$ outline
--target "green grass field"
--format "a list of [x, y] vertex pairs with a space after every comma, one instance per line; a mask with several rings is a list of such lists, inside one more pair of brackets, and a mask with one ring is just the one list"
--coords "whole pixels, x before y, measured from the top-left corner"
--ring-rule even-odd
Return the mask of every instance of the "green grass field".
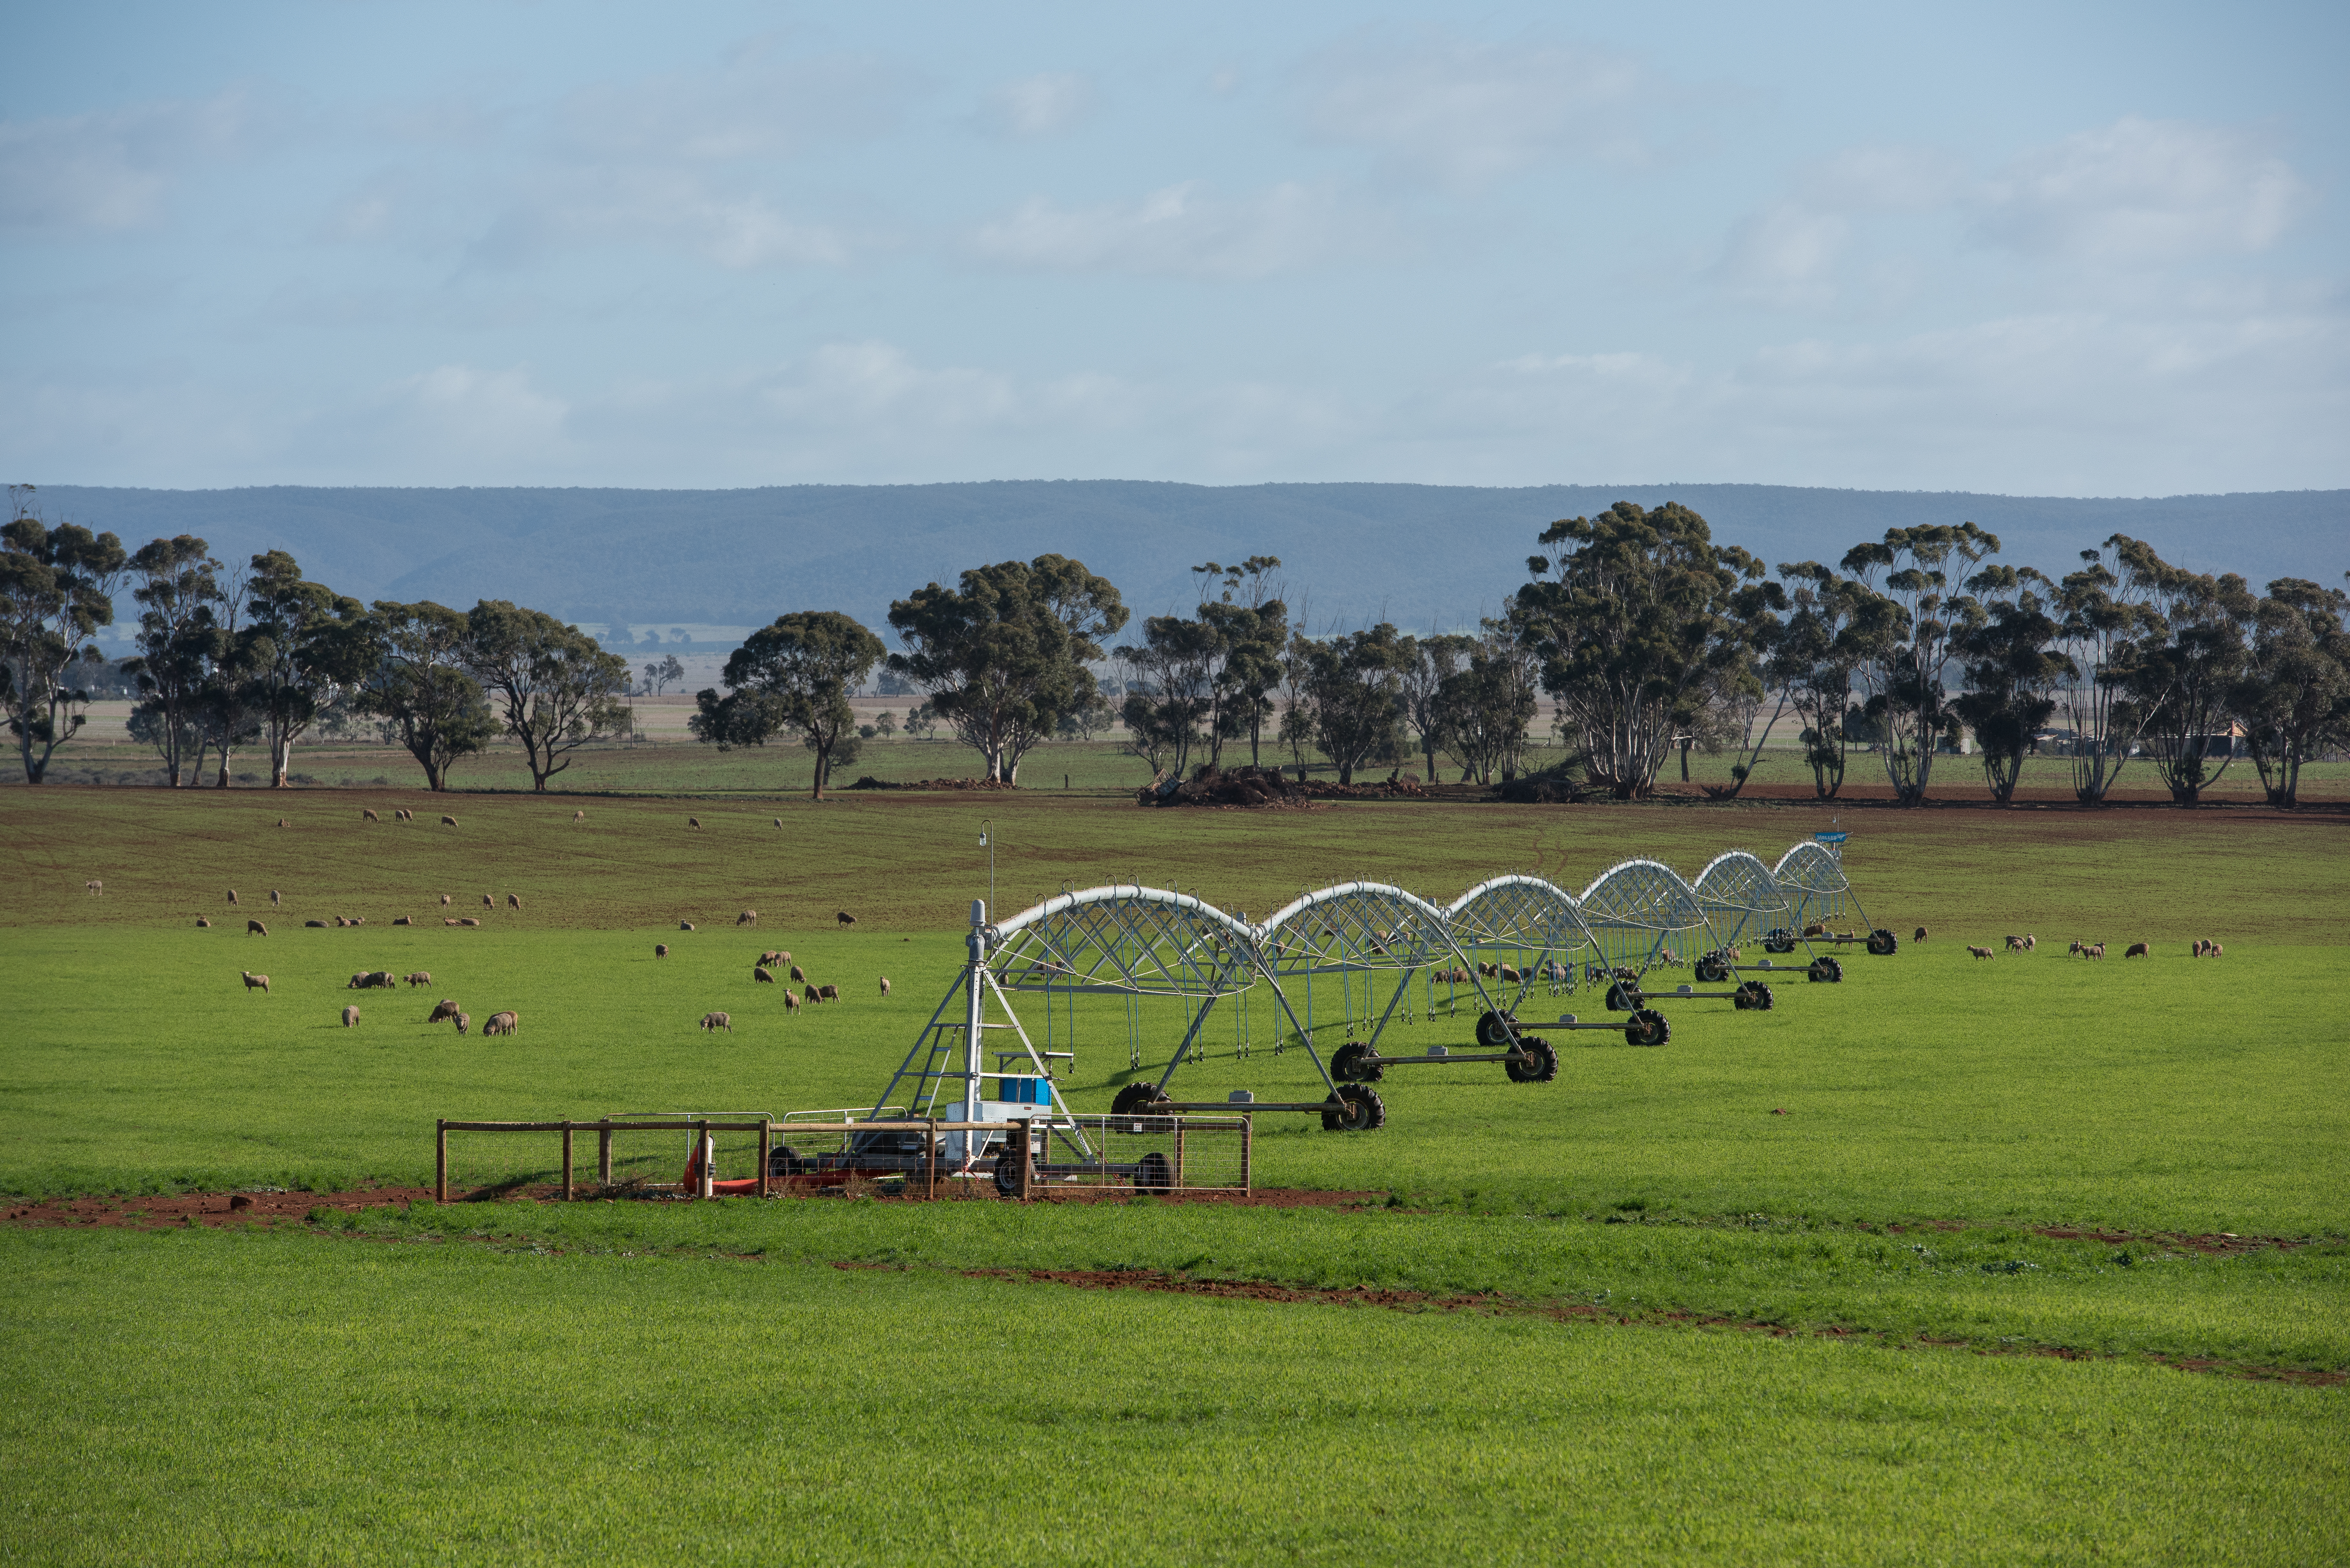
[[[1367, 1209], [774, 1200], [393, 1208], [255, 1232], [5, 1230], [10, 1416], [0, 1556], [27, 1561], [642, 1561], [676, 1555], [1033, 1562], [1418, 1560], [2328, 1562], [2345, 1556], [2345, 1391], [2158, 1366], [2196, 1360], [2261, 1374], [2350, 1371], [2350, 984], [2340, 980], [2345, 824], [2324, 816], [2123, 811], [1866, 814], [1846, 857], [1872, 919], [1936, 936], [1889, 959], [1849, 958], [1844, 986], [1783, 985], [1772, 1013], [1679, 1009], [1667, 1049], [1575, 1046], [1551, 1085], [1508, 1085], [1495, 1068], [1388, 1078], [1388, 1127], [1349, 1137], [1263, 1122], [1257, 1182], [1379, 1194]], [[476, 797], [452, 805], [409, 792], [10, 791], [0, 824], [20, 891], [0, 922], [13, 1003], [0, 1088], [0, 1189], [24, 1194], [416, 1182], [431, 1171], [432, 1119], [869, 1104], [955, 971], [963, 902], [986, 892], [978, 823], [995, 824], [999, 910], [1115, 877], [1170, 885], [1261, 916], [1304, 887], [1373, 875], [1444, 899], [1498, 869], [1534, 869], [1575, 888], [1624, 855], [1649, 853], [1690, 874], [1724, 846], [1775, 853], [1825, 822], [1811, 807], [1349, 805], [1310, 814], [1148, 813], [1107, 798], [885, 796], [830, 804], [598, 800]], [[1072, 1102], [1103, 1108], [1138, 1045], [1155, 1075], [1181, 1018], [1080, 1006]], [[1154, 1280], [1428, 1293], [1401, 1309], [1035, 1284], [1027, 1270], [1141, 1270]], [[1253, 1011], [1248, 1056], [1227, 1021], [1180, 1090], [1319, 1091]], [[780, 946], [848, 1001], [789, 1018], [750, 966]], [[420, 1021], [439, 996], [523, 1016], [515, 1039], [461, 1038]], [[457, 1151], [489, 1176], [551, 1159], [551, 1140]], [[2154, 960], [2068, 961], [2073, 937], [2158, 944]], [[431, 971], [429, 991], [348, 992], [352, 971]], [[1397, 1028], [1404, 1049], [1466, 1039], [1467, 1012]], [[2298, 1244], [2210, 1252], [2165, 1238], [2221, 1231]], [[2037, 954], [1970, 961], [2008, 929], [2037, 933]], [[691, 1026], [711, 1007], [736, 1019], [714, 1043]], [[442, 928], [441, 894], [488, 926]], [[424, 824], [361, 823], [396, 801]], [[1348, 1031], [1317, 996], [1323, 1044]], [[2131, 1241], [2039, 1235], [2094, 1226]]]

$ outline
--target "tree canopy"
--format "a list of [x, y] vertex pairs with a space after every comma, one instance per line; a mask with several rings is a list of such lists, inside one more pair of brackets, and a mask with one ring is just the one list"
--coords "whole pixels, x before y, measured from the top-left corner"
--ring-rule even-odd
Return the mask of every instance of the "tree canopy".
[[855, 761], [860, 739], [848, 696], [885, 655], [881, 640], [855, 618], [836, 611], [803, 611], [785, 615], [753, 635], [729, 659], [723, 676], [727, 694], [708, 688], [697, 695], [698, 712], [687, 722], [696, 738], [724, 749], [736, 745], [762, 745], [778, 731], [795, 732], [815, 756], [813, 794], [821, 800], [833, 766]]

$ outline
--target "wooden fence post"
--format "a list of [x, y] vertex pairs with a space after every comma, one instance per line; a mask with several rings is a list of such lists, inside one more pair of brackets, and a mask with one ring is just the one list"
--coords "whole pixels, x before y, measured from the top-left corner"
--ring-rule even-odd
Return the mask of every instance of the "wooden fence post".
[[598, 1179], [600, 1186], [608, 1186], [611, 1182], [611, 1146], [612, 1134], [609, 1125], [609, 1117], [606, 1116], [598, 1131]]
[[567, 1119], [563, 1125], [561, 1132], [562, 1148], [562, 1197], [567, 1202], [574, 1199], [574, 1139], [572, 1124]]
[[1033, 1120], [1024, 1119], [1017, 1125], [1014, 1151], [1014, 1158], [1018, 1160], [1016, 1191], [1018, 1200], [1024, 1203], [1031, 1200], [1034, 1171], [1033, 1143], [1035, 1132]]
[[928, 1119], [926, 1129], [925, 1161], [925, 1200], [936, 1199], [937, 1195], [938, 1145], [935, 1115]]
[[440, 1118], [436, 1127], [436, 1158], [435, 1203], [444, 1204], [448, 1201], [447, 1182], [447, 1123], [445, 1118]]
[[1174, 1119], [1174, 1154], [1171, 1188], [1178, 1189], [1184, 1188], [1186, 1184], [1186, 1144], [1184, 1118], [1179, 1116]]
[[760, 1131], [758, 1151], [757, 1194], [762, 1199], [769, 1196], [769, 1170], [772, 1143], [773, 1121], [763, 1118]]
[[1241, 1155], [1240, 1168], [1242, 1190], [1245, 1193], [1252, 1190], [1251, 1154], [1253, 1120], [1253, 1116], [1243, 1116], [1242, 1121]]

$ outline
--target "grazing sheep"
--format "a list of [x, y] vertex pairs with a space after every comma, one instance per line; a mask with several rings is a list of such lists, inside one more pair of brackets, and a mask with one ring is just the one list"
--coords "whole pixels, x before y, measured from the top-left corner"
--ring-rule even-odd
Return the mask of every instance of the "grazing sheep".
[[2206, 947], [2206, 956], [2216, 958], [2222, 956], [2223, 950], [2221, 944], [2216, 941], [2209, 941]]
[[256, 974], [250, 971], [241, 971], [244, 988], [249, 991], [257, 989], [267, 994], [270, 990], [270, 979], [265, 974]]
[[2076, 939], [2071, 942], [2067, 956], [2077, 956], [2083, 954], [2085, 950], [2085, 945]]
[[779, 950], [771, 950], [762, 953], [757, 962], [762, 968], [773, 968], [777, 966], [787, 959], [788, 955]]
[[885, 999], [889, 996], [891, 990], [891, 983], [888, 977], [884, 976], [879, 978], [879, 993]]
[[206, 918], [199, 916], [196, 919], [196, 926], [200, 929], [210, 929], [211, 921]]
[[483, 906], [495, 909], [495, 899], [492, 894], [485, 892], [483, 896]]
[[807, 976], [802, 968], [795, 963], [789, 968], [789, 977], [794, 983], [804, 984], [807, 982]]
[[411, 809], [399, 808], [396, 812], [396, 819], [402, 821], [413, 821], [415, 816]]
[[509, 893], [507, 897], [508, 909], [516, 912], [521, 910], [522, 905], [518, 896]]
[[280, 907], [282, 900], [282, 896], [279, 890], [272, 888], [269, 895], [273, 908]]
[[353, 974], [347, 983], [347, 989], [359, 989], [370, 982], [369, 971], [360, 971]]
[[697, 816], [689, 816], [689, 828], [699, 830], [701, 825]]
[[779, 829], [784, 826], [780, 817], [773, 818], [774, 826]]
[[691, 932], [696, 929], [692, 922], [681, 920], [679, 928], [681, 931]]
[[802, 1004], [796, 993], [787, 988], [782, 993], [783, 1002], [787, 1012], [796, 1012]]
[[1994, 957], [1992, 950], [1986, 947], [1969, 945], [1968, 950], [1971, 956], [1979, 960], [1988, 960]]
[[774, 974], [764, 967], [754, 966], [753, 972], [754, 982], [773, 984], [775, 981]]
[[306, 929], [327, 929], [328, 922], [318, 919], [311, 919], [305, 922]]
[[806, 987], [804, 1001], [813, 1004], [822, 1001], [816, 987], [810, 985]]
[[370, 988], [390, 990], [396, 990], [399, 982], [397, 978], [391, 971], [372, 971], [367, 985], [361, 989]]
[[458, 820], [452, 815], [443, 814], [440, 818], [441, 824], [455, 828], [460, 826]]
[[1922, 943], [1929, 939], [1929, 929], [1923, 925], [1916, 928], [1913, 942]]
[[451, 999], [442, 999], [436, 1005], [425, 1022], [429, 1024], [458, 1018], [461, 1014], [460, 1005]]
[[452, 902], [452, 897], [446, 894], [440, 895], [440, 902], [442, 907], [448, 907]]
[[670, 949], [666, 943], [656, 944], [655, 953], [656, 959], [666, 958], [669, 954]]
[[818, 997], [822, 1002], [837, 1002], [840, 1000], [837, 985], [826, 984], [817, 988]]
[[714, 1011], [705, 1014], [697, 1026], [704, 1031], [713, 1033], [722, 1029], [731, 1033], [731, 1018], [726, 1012]]
[[432, 978], [429, 971], [419, 971], [411, 972], [406, 978], [406, 982], [411, 988], [431, 985]]
[[575, 822], [584, 821], [585, 817], [585, 814], [584, 809], [575, 811], [575, 815], [573, 820]]
[[1809, 939], [1826, 935], [1826, 927], [1823, 924], [1814, 923], [1805, 925], [1802, 932], [1803, 938]]
[[837, 923], [844, 927], [853, 926], [858, 923], [857, 917], [846, 911], [838, 911], [836, 915]]
[[511, 1035], [518, 1033], [518, 1014], [512, 1011], [502, 1011], [492, 1015], [484, 1023], [482, 1033], [484, 1038], [495, 1035]]
[[347, 1005], [342, 1011], [342, 1025], [347, 1028], [356, 1026], [359, 1021], [360, 1010], [357, 1005]]
[[469, 1014], [459, 1012], [453, 1018], [456, 1033], [463, 1036], [468, 1033], [471, 1021]]
[[376, 811], [369, 808], [363, 808], [362, 813], [363, 820], [380, 823], [380, 819]]
[[234, 889], [227, 889], [227, 902], [233, 906], [238, 904], [238, 897]]
[[443, 920], [444, 927], [455, 927], [460, 923], [459, 920], [453, 918], [444, 918]]
[[103, 885], [101, 880], [92, 879], [86, 882], [86, 891], [94, 896], [102, 896]]
[[287, 826], [287, 819], [282, 815], [277, 821], [276, 826], [282, 829]]
[[2106, 944], [2101, 942], [2091, 946], [2085, 946], [2082, 950], [2084, 958], [2101, 961], [2106, 955]]
[[1523, 977], [1515, 967], [1506, 964], [1497, 965], [1497, 978], [1505, 983], [1523, 983]]
[[2015, 934], [2008, 934], [2004, 940], [2005, 950], [2011, 951], [2023, 951], [2022, 936]]
[[755, 924], [758, 919], [757, 911], [750, 909], [744, 909], [738, 914], [736, 923], [738, 927], [748, 924]]
[[2036, 947], [2036, 936], [2027, 933], [2023, 940], [2023, 947], [2026, 951], [2035, 950]]
[[339, 914], [332, 917], [335, 929], [344, 929], [348, 927], [348, 919]]
[[458, 924], [464, 927], [477, 928], [482, 925], [482, 921], [477, 918], [467, 917], [459, 920]]
[[2150, 957], [2151, 953], [2150, 944], [2144, 942], [2131, 943], [2126, 949], [2125, 958]]
[[268, 935], [268, 930], [265, 924], [256, 919], [249, 919], [247, 925], [247, 934]]
[[394, 917], [391, 923], [395, 926], [412, 926], [414, 922], [412, 918], [409, 916]]

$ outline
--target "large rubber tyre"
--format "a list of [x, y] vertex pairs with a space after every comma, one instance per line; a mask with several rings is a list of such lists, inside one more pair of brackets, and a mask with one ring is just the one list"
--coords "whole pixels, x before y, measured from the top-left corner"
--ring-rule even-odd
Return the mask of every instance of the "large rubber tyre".
[[1505, 1062], [1505, 1072], [1513, 1083], [1545, 1083], [1555, 1080], [1558, 1072], [1558, 1059], [1556, 1050], [1547, 1039], [1536, 1036], [1521, 1039], [1518, 1047], [1519, 1054], [1534, 1058], [1531, 1063], [1513, 1060]]
[[1667, 1044], [1670, 1037], [1669, 1023], [1663, 1014], [1653, 1010], [1642, 1009], [1635, 1012], [1626, 1025], [1626, 1040], [1628, 1044], [1648, 1047], [1659, 1047]]
[[1147, 1134], [1161, 1134], [1173, 1130], [1173, 1118], [1165, 1116], [1147, 1116], [1140, 1114], [1148, 1107], [1158, 1103], [1166, 1097], [1157, 1085], [1147, 1083], [1134, 1083], [1123, 1087], [1113, 1099], [1112, 1113], [1113, 1116], [1136, 1118], [1131, 1124], [1132, 1132]]
[[1016, 1198], [1019, 1190], [1019, 1163], [1008, 1136], [998, 1154], [993, 1174], [993, 1183], [999, 1195], [1005, 1198]]
[[1374, 1061], [1366, 1065], [1366, 1059], [1372, 1054], [1370, 1048], [1364, 1044], [1349, 1042], [1339, 1048], [1333, 1055], [1331, 1063], [1332, 1076], [1343, 1082], [1377, 1083], [1384, 1078], [1384, 1065]]
[[1774, 1004], [1774, 996], [1768, 985], [1760, 981], [1748, 981], [1738, 988], [1736, 1006], [1744, 1010], [1771, 1011]]
[[1642, 998], [1638, 986], [1619, 981], [1611, 982], [1605, 998], [1605, 1005], [1610, 1012], [1638, 1012], [1640, 1008]]
[[1132, 1181], [1136, 1190], [1167, 1190], [1173, 1186], [1172, 1164], [1165, 1154], [1152, 1150], [1144, 1155], [1137, 1163]]
[[1883, 956], [1892, 955], [1898, 950], [1898, 940], [1895, 933], [1888, 929], [1879, 928], [1870, 932], [1866, 941], [1867, 951], [1873, 955]]
[[1785, 954], [1794, 952], [1796, 945], [1796, 939], [1794, 930], [1783, 928], [1766, 933], [1763, 944], [1766, 951], [1774, 954]]
[[1331, 1098], [1329, 1108], [1323, 1112], [1323, 1126], [1328, 1131], [1373, 1131], [1385, 1124], [1384, 1104], [1376, 1092], [1366, 1086], [1349, 1084], [1341, 1086]]
[[1807, 971], [1808, 980], [1814, 982], [1835, 983], [1843, 981], [1844, 974], [1840, 962], [1832, 957], [1823, 956], [1814, 961]]
[[1488, 1050], [1504, 1050], [1509, 1048], [1515, 1038], [1515, 1031], [1511, 1027], [1512, 1020], [1504, 1013], [1488, 1012], [1481, 1016], [1475, 1029], [1475, 1038], [1479, 1045]]
[[1730, 980], [1731, 972], [1728, 964], [1716, 955], [1708, 954], [1699, 960], [1694, 968], [1694, 980], [1700, 983], [1719, 983]]

